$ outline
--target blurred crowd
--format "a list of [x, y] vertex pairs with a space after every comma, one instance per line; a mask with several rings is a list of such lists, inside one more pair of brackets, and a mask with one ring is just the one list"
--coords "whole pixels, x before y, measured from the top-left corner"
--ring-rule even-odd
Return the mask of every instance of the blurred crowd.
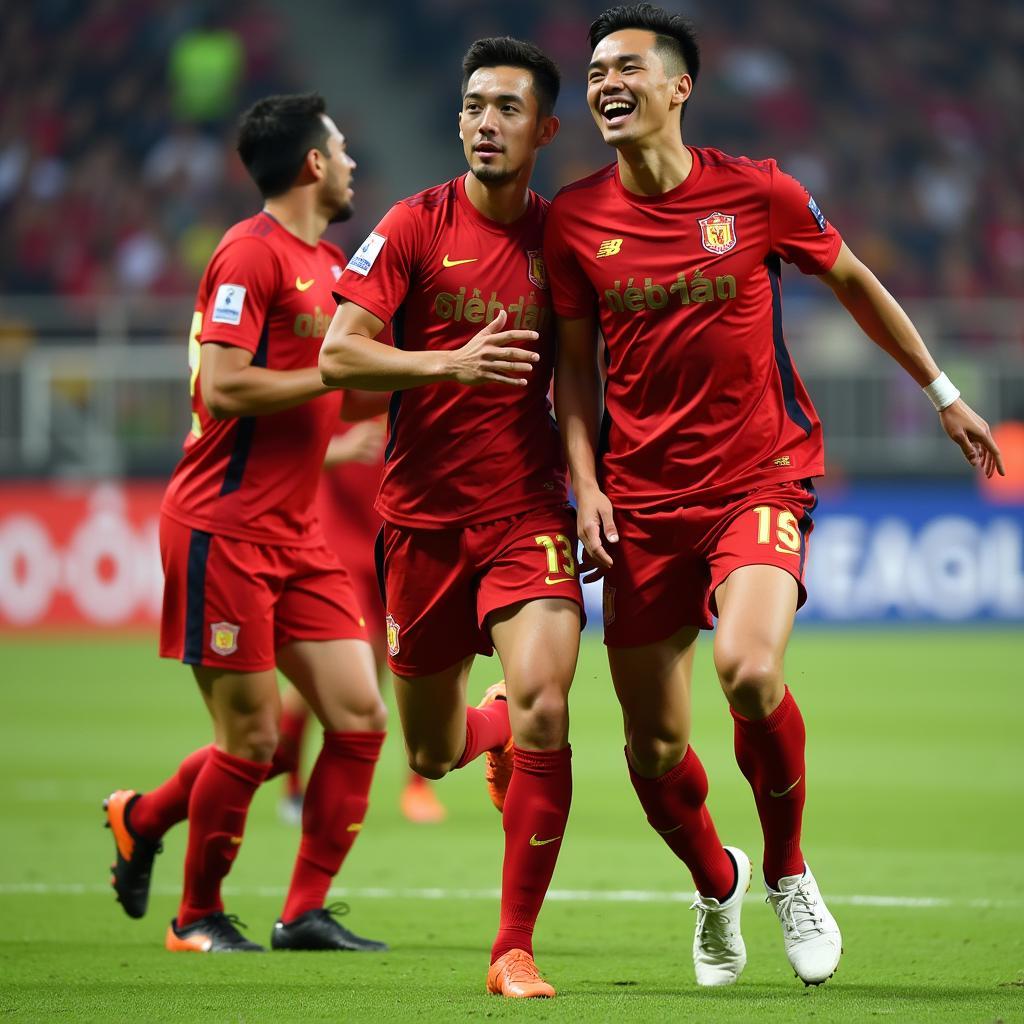
[[[754, 157], [772, 156], [804, 182], [855, 249], [900, 296], [1024, 296], [1024, 5], [983, 0], [968, 4], [882, 0], [754, 3], [750, 0], [702, 0], [685, 6], [701, 34], [705, 68], [685, 120], [688, 141]], [[282, 42], [288, 32], [262, 0], [226, 7], [162, 0], [36, 0], [5, 9], [0, 47], [0, 178], [0, 292], [82, 295], [91, 293], [188, 294], [224, 227], [252, 210], [254, 195], [232, 150], [237, 112], [263, 93], [305, 87]], [[506, 32], [533, 39], [556, 58], [564, 73], [561, 137], [541, 161], [537, 185], [546, 195], [609, 160], [583, 102], [587, 26], [603, 5], [592, 0], [524, 0], [501, 5], [472, 0], [382, 0], [377, 8], [395, 29], [394, 64], [420, 94], [452, 95], [453, 103], [436, 103], [439, 138], [450, 139], [461, 53], [475, 36]]]
[[193, 292], [197, 277], [225, 226], [252, 210], [254, 195], [232, 150], [237, 112], [261, 94], [296, 87], [279, 44], [282, 32], [272, 12], [256, 1], [240, 5], [228, 18], [176, 0], [89, 0], [35, 0], [4, 9], [0, 39], [0, 68], [5, 87], [0, 95], [0, 214], [4, 222], [0, 260], [0, 292], [77, 295], [122, 293], [175, 295]]

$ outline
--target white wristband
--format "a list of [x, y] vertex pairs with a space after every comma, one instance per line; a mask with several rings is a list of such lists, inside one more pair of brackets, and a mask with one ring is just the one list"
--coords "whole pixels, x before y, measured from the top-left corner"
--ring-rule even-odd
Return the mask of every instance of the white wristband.
[[954, 403], [960, 396], [960, 392], [952, 383], [943, 371], [935, 380], [922, 389], [924, 393], [930, 400], [937, 411], [941, 411]]

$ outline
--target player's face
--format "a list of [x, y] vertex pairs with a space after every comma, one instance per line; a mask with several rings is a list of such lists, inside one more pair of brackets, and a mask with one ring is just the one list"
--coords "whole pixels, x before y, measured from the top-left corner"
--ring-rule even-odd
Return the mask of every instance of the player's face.
[[460, 136], [471, 172], [481, 182], [494, 183], [510, 180], [532, 163], [537, 149], [553, 138], [552, 121], [557, 128], [557, 119], [540, 115], [531, 72], [526, 69], [501, 66], [492, 68], [480, 68], [469, 78], [459, 117]]
[[324, 164], [325, 171], [321, 186], [321, 199], [327, 210], [330, 222], [339, 222], [349, 219], [353, 212], [352, 207], [353, 191], [351, 186], [353, 172], [357, 163], [347, 154], [346, 139], [331, 118], [324, 115], [323, 119], [328, 131], [327, 145], [328, 157]]
[[676, 128], [679, 108], [689, 94], [691, 82], [687, 74], [668, 75], [661, 57], [655, 48], [656, 38], [654, 32], [638, 29], [625, 29], [606, 36], [594, 50], [588, 73], [587, 99], [589, 107], [606, 143], [615, 147], [629, 145]]

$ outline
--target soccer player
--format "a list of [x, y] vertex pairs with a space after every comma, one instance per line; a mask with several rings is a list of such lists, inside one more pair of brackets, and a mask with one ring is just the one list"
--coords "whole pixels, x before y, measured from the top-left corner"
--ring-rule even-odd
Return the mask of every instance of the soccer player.
[[[559, 74], [553, 62], [532, 45], [505, 37], [475, 41], [464, 58], [459, 129], [470, 173], [396, 203], [352, 258], [338, 285], [340, 304], [321, 351], [322, 377], [331, 385], [393, 391], [385, 467], [377, 508], [385, 522], [380, 553], [386, 595], [389, 660], [411, 768], [437, 779], [486, 752], [493, 800], [503, 811], [505, 843], [500, 925], [491, 953], [487, 990], [513, 997], [549, 997], [555, 994], [533, 963], [532, 935], [566, 826], [571, 794], [567, 698], [578, 655], [582, 600], [575, 559], [574, 518], [567, 501], [565, 464], [547, 396], [554, 355], [546, 276], [541, 251], [546, 202], [528, 188], [538, 151], [555, 137]], [[490, 654], [494, 645], [508, 686], [496, 684], [477, 708], [465, 708], [467, 679], [474, 653]], [[394, 347], [374, 340], [390, 321]]]
[[[626, 726], [628, 774], [651, 825], [689, 869], [697, 886], [694, 967], [699, 985], [730, 985], [746, 965], [739, 913], [752, 871], [746, 854], [720, 843], [706, 804], [707, 777], [692, 747], [689, 690], [696, 639], [718, 617], [713, 659], [734, 720], [735, 756], [752, 789], [764, 836], [763, 872], [769, 901], [779, 916], [788, 960], [805, 984], [821, 984], [840, 962], [841, 936], [801, 852], [801, 822], [806, 786], [804, 719], [783, 677], [783, 657], [796, 611], [805, 599], [803, 575], [815, 496], [810, 480], [824, 471], [820, 424], [787, 350], [781, 320], [781, 261], [821, 279], [874, 341], [912, 375], [935, 404], [943, 427], [972, 464], [991, 474], [1002, 462], [986, 425], [964, 402], [936, 365], [907, 316], [845, 244], [808, 193], [771, 160], [756, 161], [683, 145], [680, 122], [699, 70], [699, 49], [689, 23], [647, 3], [609, 9], [591, 25], [587, 99], [603, 139], [616, 150], [616, 162], [560, 191], [548, 217], [545, 250], [559, 326], [556, 405], [578, 503], [578, 529], [594, 579], [603, 575], [605, 635], [611, 672]], [[596, 337], [598, 326], [606, 344], [607, 377], [602, 425]]]
[[[339, 427], [329, 444], [317, 493], [316, 508], [328, 547], [334, 551], [352, 578], [373, 649], [379, 681], [386, 668], [385, 611], [381, 599], [374, 558], [374, 545], [382, 524], [373, 507], [380, 481], [386, 427], [383, 416]], [[300, 823], [303, 785], [299, 767], [302, 740], [310, 714], [308, 705], [291, 685], [283, 691], [279, 739], [294, 752], [294, 768], [285, 775], [286, 793], [279, 806], [282, 818], [290, 823]], [[400, 811], [412, 823], [431, 824], [443, 821], [447, 814], [431, 783], [410, 769], [400, 796]]]
[[360, 831], [387, 715], [378, 691], [371, 647], [349, 576], [326, 547], [312, 505], [329, 439], [339, 418], [341, 395], [324, 386], [315, 364], [333, 307], [331, 290], [345, 263], [340, 250], [320, 239], [329, 223], [350, 216], [354, 162], [320, 95], [274, 96], [257, 102], [241, 119], [237, 150], [265, 200], [262, 211], [228, 229], [202, 277], [188, 342], [193, 425], [161, 505], [160, 540], [165, 582], [160, 654], [189, 664], [213, 722], [214, 744], [191, 754], [168, 780], [151, 792], [117, 791], [104, 804], [116, 839], [113, 886], [127, 913], [136, 918], [145, 913], [152, 862], [164, 831], [188, 814], [189, 830], [181, 905], [165, 936], [168, 950], [260, 951], [224, 912], [220, 889], [241, 844], [248, 807], [258, 786], [269, 776], [278, 739], [279, 696], [275, 666], [297, 687], [324, 726], [323, 745], [306, 790], [301, 844], [281, 918], [271, 934], [276, 949], [383, 949], [383, 944], [354, 936], [323, 906], [331, 882]]

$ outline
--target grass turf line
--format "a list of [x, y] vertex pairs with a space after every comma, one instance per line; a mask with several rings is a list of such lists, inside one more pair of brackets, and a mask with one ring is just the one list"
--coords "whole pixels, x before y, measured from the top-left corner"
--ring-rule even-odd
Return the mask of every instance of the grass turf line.
[[[953, 907], [836, 907], [847, 950], [837, 976], [821, 989], [805, 990], [788, 970], [775, 917], [763, 904], [747, 904], [743, 918], [750, 963], [738, 986], [707, 992], [694, 987], [689, 952], [693, 917], [680, 903], [551, 903], [542, 914], [536, 941], [538, 962], [561, 993], [555, 1003], [508, 1003], [482, 994], [487, 952], [497, 920], [497, 903], [485, 900], [354, 899], [350, 927], [393, 944], [388, 955], [279, 954], [257, 957], [171, 956], [161, 946], [181, 870], [184, 830], [172, 832], [154, 870], [159, 889], [143, 922], [127, 920], [111, 895], [0, 893], [0, 1013], [5, 1020], [202, 1021], [537, 1019], [575, 1021], [862, 1021], [881, 1016], [908, 1021], [1024, 1021], [1024, 948], [1021, 877], [1024, 716], [1018, 682], [1024, 639], [1004, 632], [899, 633], [797, 631], [787, 673], [808, 723], [810, 771], [805, 850], [825, 892], [951, 899]], [[157, 660], [148, 642], [69, 642], [5, 641], [5, 712], [0, 728], [0, 800], [4, 809], [0, 884], [95, 884], [104, 881], [112, 849], [98, 806], [115, 786], [151, 787], [209, 734], [204, 713], [185, 668]], [[620, 725], [600, 644], [588, 640], [572, 694], [575, 802], [554, 886], [561, 889], [686, 891], [690, 881], [647, 825], [625, 776]], [[409, 825], [396, 812], [402, 771], [396, 721], [383, 754], [366, 827], [338, 882], [347, 887], [489, 889], [498, 886], [502, 838], [499, 818], [487, 802], [477, 765], [444, 781], [438, 789], [450, 810], [449, 822], [431, 829]], [[710, 805], [724, 841], [741, 845], [758, 862], [760, 849], [752, 800], [731, 756], [731, 724], [713, 677], [705, 641], [696, 668], [694, 742], [711, 777]], [[227, 906], [249, 923], [252, 937], [265, 942], [282, 899], [257, 893], [286, 885], [298, 836], [275, 818], [277, 785], [259, 794], [230, 883], [241, 891]], [[497, 674], [496, 662], [478, 659], [473, 695]], [[974, 909], [965, 904], [981, 898], [1017, 905]]]

